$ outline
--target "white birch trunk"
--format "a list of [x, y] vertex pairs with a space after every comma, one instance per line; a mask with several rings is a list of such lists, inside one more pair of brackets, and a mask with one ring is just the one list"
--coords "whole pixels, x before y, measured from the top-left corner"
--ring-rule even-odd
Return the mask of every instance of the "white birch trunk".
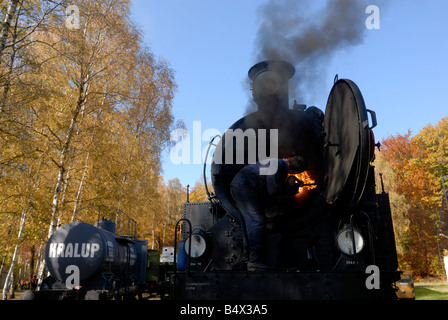
[[86, 102], [87, 96], [87, 87], [86, 82], [81, 85], [78, 99], [70, 124], [68, 131], [67, 130], [65, 141], [61, 153], [59, 163], [59, 169], [57, 181], [54, 190], [51, 211], [50, 223], [47, 238], [49, 239], [56, 228], [56, 219], [59, 207], [59, 199], [61, 195], [62, 190], [63, 178], [65, 171], [65, 167], [67, 160], [71, 144], [71, 140], [75, 132], [76, 127], [77, 119]]
[[74, 206], [70, 222], [73, 222], [81, 200], [81, 195], [83, 188], [83, 184], [87, 174], [88, 164], [89, 156], [90, 152], [88, 152], [86, 156], [85, 162], [84, 169], [81, 179], [78, 189]]
[[3, 21], [2, 22], [2, 27], [0, 35], [0, 61], [3, 54], [3, 52], [6, 46], [9, 30], [10, 29], [12, 20], [17, 8], [18, 0], [11, 0], [9, 3], [5, 17]]
[[5, 281], [3, 289], [3, 294], [2, 298], [3, 300], [7, 300], [7, 298], [8, 290], [13, 280], [13, 275], [18, 256], [19, 246], [23, 236], [23, 232], [25, 225], [26, 218], [26, 214], [28, 210], [28, 208], [27, 208], [22, 211], [19, 229], [18, 237], [18, 241], [16, 245], [14, 250], [10, 267], [7, 275]]
[[26, 192], [28, 193], [26, 197], [23, 209], [22, 209], [17, 240], [14, 250], [10, 267], [7, 275], [5, 281], [3, 289], [3, 295], [2, 299], [5, 300], [7, 299], [7, 292], [9, 285], [13, 284], [15, 264], [17, 263], [19, 248], [23, 238], [23, 233], [25, 228], [26, 220], [27, 215], [30, 209], [29, 203], [36, 188], [39, 176], [40, 170], [43, 164], [43, 160], [42, 160], [37, 171], [31, 190]]

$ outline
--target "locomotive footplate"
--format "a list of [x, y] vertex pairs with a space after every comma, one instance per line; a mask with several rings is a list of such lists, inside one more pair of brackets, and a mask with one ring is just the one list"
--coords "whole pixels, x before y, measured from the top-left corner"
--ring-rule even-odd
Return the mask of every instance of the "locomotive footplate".
[[394, 282], [399, 279], [399, 272], [381, 272], [379, 289], [368, 289], [366, 282], [369, 275], [361, 272], [330, 272], [326, 273], [318, 272], [295, 272], [291, 270], [269, 272], [245, 272], [247, 271], [189, 273], [185, 272], [177, 272], [170, 277], [171, 285], [171, 298], [177, 300], [353, 300], [394, 299], [395, 295]]

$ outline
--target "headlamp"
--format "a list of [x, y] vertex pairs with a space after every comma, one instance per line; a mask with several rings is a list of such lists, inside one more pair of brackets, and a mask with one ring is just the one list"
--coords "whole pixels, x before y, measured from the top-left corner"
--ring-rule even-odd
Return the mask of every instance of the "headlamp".
[[189, 254], [190, 246], [190, 241], [191, 243], [191, 253], [190, 257], [193, 258], [200, 258], [205, 252], [207, 248], [207, 244], [206, 237], [205, 233], [201, 230], [197, 229], [193, 231], [193, 232], [185, 241], [184, 245], [185, 251], [188, 255]]
[[353, 227], [353, 233], [351, 225], [344, 225], [342, 229], [339, 232], [336, 237], [336, 242], [338, 247], [341, 252], [347, 255], [353, 255], [359, 253], [363, 248], [364, 244], [364, 240], [361, 234], [357, 229]]

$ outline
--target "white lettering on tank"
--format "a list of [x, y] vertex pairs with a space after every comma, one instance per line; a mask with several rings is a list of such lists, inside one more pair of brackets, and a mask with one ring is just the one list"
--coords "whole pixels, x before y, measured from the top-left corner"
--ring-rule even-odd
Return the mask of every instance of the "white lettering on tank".
[[65, 245], [64, 243], [58, 243], [56, 252], [56, 256], [59, 257], [63, 257], [63, 253]]
[[90, 250], [90, 243], [82, 243], [81, 250], [81, 257], [86, 258], [89, 256]]
[[56, 249], [57, 243], [50, 243], [49, 250], [49, 257], [55, 257], [56, 255]]
[[72, 257], [78, 258], [80, 257], [79, 250], [78, 252], [79, 244], [77, 243], [75, 243], [74, 256]]
[[49, 247], [48, 258], [78, 258], [80, 257], [85, 258], [94, 258], [96, 253], [100, 250], [100, 244], [96, 243], [50, 243]]
[[90, 257], [93, 258], [95, 253], [99, 250], [100, 247], [98, 243], [92, 243], [91, 246], [91, 252]]
[[73, 244], [71, 243], [67, 243], [65, 250], [65, 255], [63, 256], [68, 257], [73, 257]]

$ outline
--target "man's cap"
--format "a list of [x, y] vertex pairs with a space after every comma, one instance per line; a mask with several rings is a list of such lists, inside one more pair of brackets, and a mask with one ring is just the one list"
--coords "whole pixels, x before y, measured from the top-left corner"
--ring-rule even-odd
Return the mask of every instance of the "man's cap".
[[287, 160], [288, 161], [289, 169], [293, 171], [300, 172], [302, 172], [306, 170], [308, 166], [308, 163], [303, 157], [299, 156], [295, 156]]

